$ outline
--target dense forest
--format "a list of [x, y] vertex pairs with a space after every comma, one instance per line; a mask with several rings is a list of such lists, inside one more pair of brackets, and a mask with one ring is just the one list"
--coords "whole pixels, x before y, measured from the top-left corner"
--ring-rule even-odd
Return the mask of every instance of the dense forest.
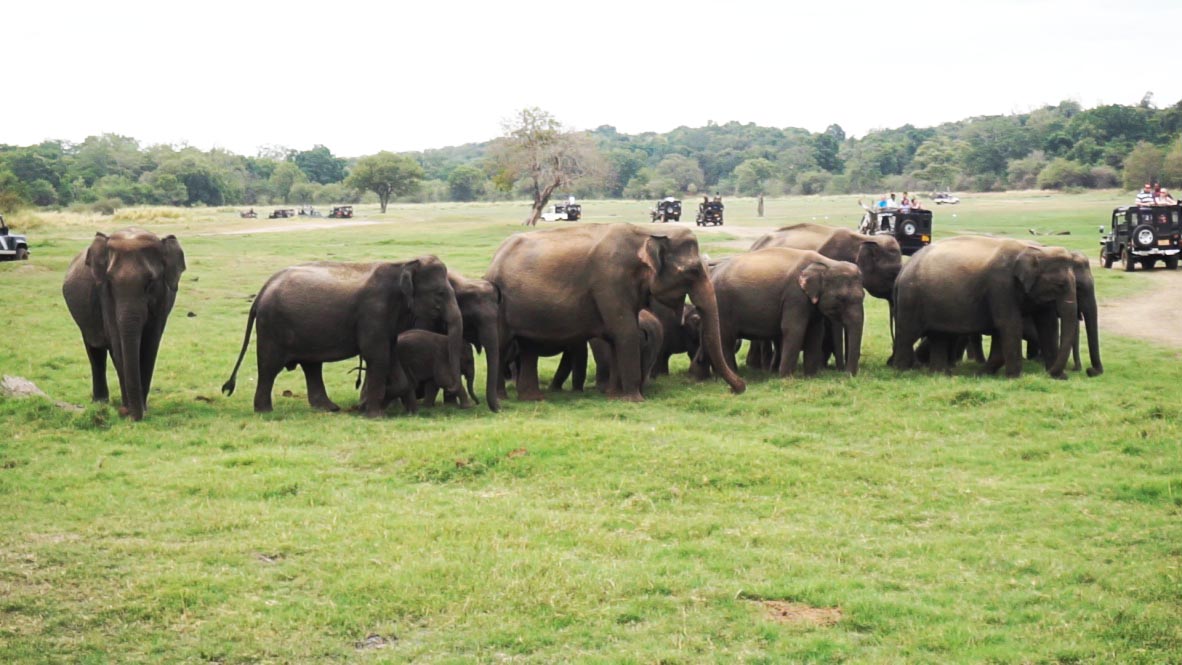
[[[780, 129], [733, 122], [695, 128], [681, 127], [666, 133], [622, 134], [609, 125], [585, 132], [597, 147], [604, 166], [601, 176], [581, 183], [573, 193], [581, 197], [653, 199], [661, 196], [716, 192], [728, 195], [765, 195], [937, 190], [990, 191], [1007, 189], [1134, 188], [1149, 180], [1160, 180], [1166, 187], [1182, 188], [1182, 102], [1157, 109], [1149, 93], [1138, 104], [1083, 108], [1072, 100], [1020, 114], [976, 117], [928, 128], [904, 127], [872, 131], [860, 138], [849, 137], [836, 123], [819, 134], [796, 128]], [[162, 145], [142, 146], [133, 138], [105, 133], [76, 143], [54, 140], [30, 146], [0, 145], [0, 213], [30, 206], [107, 210], [138, 204], [184, 205], [323, 204], [378, 199], [371, 180], [382, 159], [392, 162], [400, 185], [392, 190], [396, 201], [462, 201], [504, 199], [522, 195], [524, 183], [505, 183], [493, 177], [488, 157], [494, 141], [397, 155], [387, 153], [347, 160], [321, 145], [302, 151], [270, 146], [249, 157], [225, 151]]]

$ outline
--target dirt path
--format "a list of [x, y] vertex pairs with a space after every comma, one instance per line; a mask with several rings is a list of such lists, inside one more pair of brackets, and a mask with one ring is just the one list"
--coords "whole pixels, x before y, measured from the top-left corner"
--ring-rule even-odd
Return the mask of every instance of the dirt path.
[[197, 234], [201, 236], [215, 236], [294, 232], [325, 229], [375, 225], [389, 223], [369, 220], [333, 221], [314, 221], [302, 222], [294, 224], [265, 226], [245, 229], [238, 229]]
[[[1099, 306], [1099, 320], [1101, 330], [1106, 333], [1145, 340], [1177, 348], [1182, 347], [1182, 339], [1179, 334], [1182, 330], [1182, 272], [1157, 269], [1143, 272], [1139, 270], [1132, 277], [1145, 282], [1141, 294], [1114, 300], [1101, 302]], [[1097, 265], [1093, 264], [1093, 271], [1104, 270]]]

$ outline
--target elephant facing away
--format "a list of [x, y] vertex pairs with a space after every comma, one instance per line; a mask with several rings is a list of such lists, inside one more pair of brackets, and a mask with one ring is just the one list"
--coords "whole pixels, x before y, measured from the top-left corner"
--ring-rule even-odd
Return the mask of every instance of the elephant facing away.
[[824, 320], [832, 321], [835, 329], [845, 330], [845, 345], [850, 351], [844, 368], [852, 375], [856, 375], [859, 365], [864, 315], [863, 307], [864, 289], [859, 269], [852, 263], [832, 260], [813, 251], [778, 247], [771, 247], [735, 256], [712, 273], [719, 306], [722, 345], [728, 361], [734, 368], [735, 342], [740, 338], [776, 342], [780, 348], [779, 373], [783, 376], [794, 374], [800, 353], [804, 351], [806, 375], [816, 374], [821, 364], [821, 342]]
[[[601, 224], [528, 232], [509, 238], [499, 248], [485, 277], [502, 292], [501, 327], [502, 350], [516, 338], [565, 348], [600, 336], [608, 341], [621, 370], [621, 400], [640, 401], [641, 332], [638, 321], [639, 311], [652, 299], [674, 308], [688, 295], [701, 314], [703, 324], [702, 345], [708, 359], [737, 394], [745, 391], [745, 383], [724, 361], [719, 340], [718, 313], [713, 286], [700, 256], [696, 238], [689, 229], [667, 228], [652, 230], [629, 224]], [[517, 382], [519, 399], [542, 400], [537, 374], [537, 355], [525, 343], [521, 347], [521, 373]]]
[[1024, 317], [1032, 318], [1049, 358], [1048, 371], [1054, 378], [1065, 378], [1063, 371], [1078, 334], [1078, 313], [1074, 258], [1066, 248], [1036, 246], [1018, 240], [966, 236], [942, 240], [916, 253], [900, 274], [895, 287], [896, 323], [893, 363], [899, 369], [910, 369], [915, 361], [914, 344], [922, 337], [929, 336], [933, 369], [942, 369], [949, 355], [948, 345], [954, 343], [958, 335], [994, 334], [998, 352], [987, 363], [987, 370], [994, 371], [1004, 365], [1008, 377], [1020, 376]]
[[143, 419], [162, 336], [179, 288], [179, 278], [186, 268], [184, 253], [176, 237], [170, 234], [162, 240], [148, 230], [129, 228], [108, 235], [97, 233], [89, 248], [74, 258], [68, 268], [63, 286], [63, 295], [71, 315], [81, 331], [92, 371], [92, 400], [107, 401], [109, 396], [106, 374], [106, 359], [110, 353], [119, 380], [122, 409], [136, 421]]
[[322, 378], [322, 364], [360, 356], [368, 370], [364, 400], [366, 416], [381, 417], [388, 383], [406, 381], [395, 358], [398, 335], [411, 328], [413, 320], [446, 320], [451, 380], [443, 387], [450, 391], [462, 391], [459, 375], [464, 347], [462, 317], [443, 262], [431, 255], [408, 261], [357, 263], [318, 262], [291, 267], [274, 274], [264, 285], [251, 307], [240, 356], [222, 392], [233, 395], [238, 371], [250, 340], [251, 328], [258, 321], [258, 380], [254, 400], [255, 412], [272, 411], [271, 394], [275, 378], [281, 370], [302, 366], [305, 375], [310, 405], [317, 409], [336, 411], [340, 408], [328, 398]]

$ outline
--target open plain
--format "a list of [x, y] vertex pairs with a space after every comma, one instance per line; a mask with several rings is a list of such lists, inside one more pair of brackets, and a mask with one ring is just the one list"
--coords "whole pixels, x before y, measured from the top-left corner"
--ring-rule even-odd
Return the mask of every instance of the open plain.
[[[60, 294], [65, 267], [94, 234], [133, 225], [179, 236], [189, 263], [163, 342], [146, 419], [133, 424], [104, 404], [73, 413], [40, 399], [0, 399], [0, 662], [500, 662], [1147, 662], [1182, 661], [1182, 364], [1179, 355], [1182, 274], [1105, 271], [1096, 263], [1099, 228], [1129, 195], [1110, 191], [1072, 195], [1031, 192], [968, 195], [960, 205], [935, 209], [935, 238], [974, 232], [1039, 238], [1092, 256], [1102, 310], [1104, 375], [1053, 381], [1032, 361], [1018, 380], [977, 376], [969, 363], [949, 377], [887, 368], [890, 341], [886, 303], [868, 297], [861, 374], [786, 379], [742, 369], [749, 390], [736, 397], [720, 381], [694, 382], [680, 356], [640, 405], [608, 401], [595, 392], [550, 394], [542, 404], [506, 400], [502, 413], [437, 407], [408, 418], [395, 406], [385, 420], [311, 411], [300, 372], [280, 375], [274, 414], [253, 414], [254, 341], [232, 398], [219, 393], [238, 352], [252, 295], [279, 268], [306, 261], [401, 259], [432, 253], [468, 276], [481, 276], [499, 242], [521, 229], [526, 205], [500, 203], [362, 206], [351, 222], [239, 219], [236, 209], [132, 208], [107, 217], [25, 212], [9, 222], [31, 238], [32, 261], [0, 265], [0, 373], [28, 378], [57, 400], [86, 405], [91, 385], [85, 352]], [[762, 219], [750, 199], [727, 200], [727, 226], [698, 234], [704, 251], [715, 257], [743, 250], [765, 228], [806, 221], [854, 227], [861, 215], [854, 196], [769, 199]], [[584, 201], [584, 223], [647, 222], [650, 202]], [[358, 402], [350, 362], [325, 366], [328, 392], [346, 409]]]

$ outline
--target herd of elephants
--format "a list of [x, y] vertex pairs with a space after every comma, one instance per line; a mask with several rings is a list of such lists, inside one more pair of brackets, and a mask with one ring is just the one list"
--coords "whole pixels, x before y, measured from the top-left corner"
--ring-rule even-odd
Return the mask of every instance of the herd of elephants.
[[[656, 231], [634, 224], [590, 224], [515, 234], [500, 244], [483, 279], [464, 278], [432, 255], [399, 262], [317, 262], [285, 268], [268, 279], [252, 302], [240, 354], [223, 391], [230, 395], [256, 325], [257, 381], [253, 409], [271, 411], [273, 383], [281, 370], [302, 367], [312, 408], [337, 411], [322, 382], [322, 364], [358, 357], [365, 372], [360, 408], [370, 417], [380, 416], [395, 399], [413, 413], [420, 399], [432, 404], [439, 390], [465, 408], [473, 403], [474, 349], [487, 357], [486, 403], [497, 412], [508, 380], [515, 380], [519, 400], [542, 400], [537, 365], [539, 356], [563, 355], [551, 388], [560, 388], [571, 374], [574, 389], [582, 390], [590, 349], [596, 361], [596, 386], [614, 398], [639, 402], [647, 382], [667, 371], [669, 357], [682, 352], [691, 356], [690, 373], [703, 380], [716, 373], [738, 394], [746, 390], [735, 360], [740, 340], [751, 340], [746, 365], [793, 375], [803, 355], [803, 374], [813, 375], [832, 358], [836, 368], [856, 375], [861, 353], [864, 291], [889, 303], [893, 349], [889, 363], [903, 371], [921, 362], [940, 372], [970, 353], [991, 374], [1004, 366], [1007, 377], [1021, 374], [1024, 339], [1027, 357], [1041, 357], [1050, 376], [1062, 379], [1071, 353], [1079, 371], [1079, 323], [1085, 324], [1093, 377], [1101, 372], [1094, 284], [1087, 259], [1079, 252], [1010, 239], [961, 235], [935, 242], [904, 262], [896, 239], [814, 224], [789, 225], [764, 235], [747, 252], [716, 261], [704, 259], [692, 230], [664, 227]], [[109, 354], [117, 371], [124, 415], [142, 419], [162, 336], [187, 263], [178, 239], [131, 227], [108, 235], [100, 233], [69, 265], [62, 290], [70, 312], [80, 329], [92, 368], [92, 399], [107, 401], [106, 361]], [[987, 357], [981, 347], [984, 334], [994, 339]]]

